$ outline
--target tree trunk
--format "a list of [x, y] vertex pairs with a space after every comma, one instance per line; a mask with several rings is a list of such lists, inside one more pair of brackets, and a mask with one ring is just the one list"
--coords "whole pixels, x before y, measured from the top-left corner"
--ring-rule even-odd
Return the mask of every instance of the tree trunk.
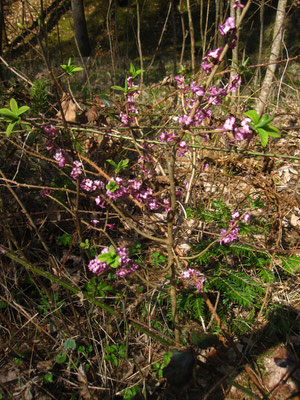
[[90, 55], [91, 51], [86, 22], [84, 10], [83, 0], [71, 0], [73, 20], [74, 22], [75, 37], [80, 52], [82, 56], [87, 57]]
[[276, 18], [274, 26], [273, 36], [273, 40], [269, 60], [270, 65], [268, 65], [267, 69], [257, 103], [256, 108], [257, 113], [261, 116], [263, 114], [266, 104], [272, 83], [276, 68], [276, 64], [274, 62], [278, 59], [281, 45], [283, 28], [285, 14], [285, 10], [287, 2], [287, 0], [278, 0], [278, 5], [276, 14]]

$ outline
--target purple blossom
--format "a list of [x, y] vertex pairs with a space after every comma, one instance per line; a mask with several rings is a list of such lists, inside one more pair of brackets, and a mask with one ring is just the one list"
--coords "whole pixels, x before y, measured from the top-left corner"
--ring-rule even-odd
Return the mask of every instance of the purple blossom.
[[156, 198], [151, 198], [148, 203], [148, 206], [151, 211], [156, 210], [160, 207], [158, 203]]
[[208, 74], [211, 72], [211, 71], [214, 65], [214, 64], [207, 62], [203, 61], [201, 64], [201, 66], [207, 75]]
[[[238, 237], [239, 227], [237, 226], [232, 227], [235, 223], [235, 221], [229, 221], [229, 230], [221, 229], [220, 232], [222, 236], [225, 235], [224, 237], [219, 240], [220, 244], [224, 243], [226, 244], [231, 242], [237, 239]], [[226, 236], [225, 234], [228, 232], [228, 233]]]
[[54, 191], [51, 189], [43, 189], [40, 193], [41, 197], [43, 197], [43, 198], [47, 196], [48, 195], [52, 195]]
[[223, 37], [224, 36], [229, 32], [229, 31], [234, 30], [236, 26], [235, 25], [235, 21], [234, 17], [230, 17], [228, 18], [227, 18], [224, 24], [224, 25], [219, 24], [219, 31]]
[[[113, 200], [117, 200], [118, 198], [127, 196], [128, 194], [128, 189], [124, 186], [123, 185], [123, 179], [119, 177], [109, 179], [108, 185], [106, 185], [106, 194], [109, 198]], [[110, 188], [107, 188], [108, 187], [110, 183], [114, 183], [116, 185], [114, 189], [115, 190], [111, 190]]]
[[181, 276], [183, 279], [187, 279], [197, 277], [199, 276], [199, 271], [198, 271], [194, 269], [190, 268], [181, 272]]
[[218, 64], [220, 56], [223, 50], [223, 48], [219, 48], [212, 50], [208, 51], [208, 52], [202, 61], [201, 66], [204, 70], [206, 74], [210, 73], [214, 65]]
[[107, 223], [107, 226], [109, 230], [113, 230], [115, 226], [115, 223], [110, 223], [112, 224]]
[[55, 144], [53, 140], [48, 140], [45, 147], [46, 147], [46, 150], [50, 153], [51, 153], [55, 150], [54, 149]]
[[244, 8], [244, 5], [237, 0], [235, 0], [233, 7], [233, 9], [242, 8]]
[[96, 256], [94, 259], [89, 262], [88, 266], [89, 270], [96, 274], [99, 274], [103, 272], [108, 268], [108, 264], [106, 262], [100, 261]]
[[233, 92], [240, 86], [241, 82], [241, 76], [238, 74], [235, 75], [231, 77], [233, 78], [231, 78], [228, 86], [228, 90], [231, 92]]
[[106, 203], [104, 199], [103, 199], [98, 195], [95, 200], [96, 205], [103, 209], [107, 208], [106, 207]]
[[126, 114], [121, 111], [120, 114], [120, 118], [123, 125], [124, 126], [128, 126], [135, 121], [134, 120], [134, 119], [130, 116]]
[[184, 125], [186, 126], [190, 126], [192, 122], [192, 118], [190, 116], [186, 115], [182, 116], [178, 116], [178, 121], [179, 123]]
[[184, 84], [184, 76], [175, 76], [174, 78], [177, 84], [178, 88], [185, 90], [186, 90], [186, 88]]
[[233, 220], [237, 220], [239, 218], [240, 214], [238, 211], [234, 211], [231, 216]]
[[[138, 264], [134, 264], [130, 258], [128, 257], [128, 253], [126, 248], [117, 248], [115, 252], [119, 257], [119, 261], [120, 265], [116, 272], [116, 276], [120, 277], [124, 277], [138, 269]], [[108, 267], [107, 261], [100, 261], [97, 255], [94, 259], [89, 262], [88, 268], [94, 273], [99, 274], [105, 271]], [[105, 247], [100, 254], [109, 253], [109, 247]]]
[[57, 148], [55, 155], [53, 157], [58, 163], [59, 167], [65, 167], [66, 161], [66, 154], [62, 151], [63, 150], [59, 148], [58, 150]]
[[181, 141], [178, 146], [178, 150], [177, 155], [179, 157], [183, 157], [189, 149], [189, 145], [184, 141]]
[[249, 213], [245, 213], [242, 218], [243, 222], [248, 224], [250, 221], [251, 215]]
[[80, 174], [82, 173], [82, 168], [81, 170], [82, 164], [82, 163], [76, 160], [73, 163], [73, 168], [70, 174], [73, 179], [77, 179]]
[[89, 179], [83, 179], [80, 185], [81, 189], [82, 189], [88, 192], [92, 192], [96, 190], [97, 189], [97, 185], [95, 184], [93, 180]]
[[170, 133], [168, 134], [164, 132], [160, 132], [162, 133], [159, 136], [159, 141], [160, 139], [161, 143], [165, 143], [165, 142], [169, 143], [173, 141], [175, 141], [175, 139], [176, 137], [174, 133]]
[[192, 83], [191, 81], [190, 87], [191, 91], [198, 97], [200, 97], [204, 96], [205, 92], [205, 89], [203, 87], [197, 86], [195, 81], [193, 81]]
[[230, 116], [232, 117], [227, 118], [223, 126], [224, 129], [228, 131], [232, 131], [234, 129], [236, 118], [234, 116]]
[[100, 221], [96, 219], [92, 219], [91, 222], [92, 223], [95, 228], [96, 226]]
[[47, 125], [42, 125], [41, 127], [46, 134], [51, 137], [55, 137], [57, 134], [58, 133], [56, 129], [53, 125], [49, 124]]

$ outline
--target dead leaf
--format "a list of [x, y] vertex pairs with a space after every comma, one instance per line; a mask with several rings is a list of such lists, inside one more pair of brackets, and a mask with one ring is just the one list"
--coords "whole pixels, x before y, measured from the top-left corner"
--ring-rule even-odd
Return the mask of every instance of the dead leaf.
[[[70, 122], [75, 122], [76, 120], [76, 113], [77, 107], [73, 100], [72, 100], [71, 96], [65, 93], [64, 93], [61, 99], [61, 104], [65, 119]], [[62, 117], [60, 110], [57, 114], [58, 119], [59, 118], [63, 118]]]

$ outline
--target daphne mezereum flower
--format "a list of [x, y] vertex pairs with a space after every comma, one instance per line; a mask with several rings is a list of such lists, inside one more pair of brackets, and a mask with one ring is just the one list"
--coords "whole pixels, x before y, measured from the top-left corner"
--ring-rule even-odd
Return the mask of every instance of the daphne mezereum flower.
[[77, 179], [80, 174], [82, 173], [82, 168], [81, 170], [82, 164], [82, 163], [76, 160], [73, 163], [73, 168], [70, 174], [73, 179]]
[[46, 134], [51, 137], [52, 137], [56, 136], [58, 132], [57, 131], [55, 127], [53, 125], [49, 124], [47, 125], [42, 125], [41, 127]]
[[242, 8], [244, 8], [244, 5], [237, 0], [235, 0], [233, 7], [233, 9]]
[[224, 24], [224, 25], [219, 24], [219, 31], [222, 36], [225, 36], [229, 31], [234, 30], [236, 26], [235, 25], [235, 19], [234, 17], [231, 17], [227, 18]]
[[57, 148], [55, 155], [53, 157], [58, 163], [59, 167], [64, 167], [66, 163], [66, 157], [63, 151], [59, 148], [58, 150]]

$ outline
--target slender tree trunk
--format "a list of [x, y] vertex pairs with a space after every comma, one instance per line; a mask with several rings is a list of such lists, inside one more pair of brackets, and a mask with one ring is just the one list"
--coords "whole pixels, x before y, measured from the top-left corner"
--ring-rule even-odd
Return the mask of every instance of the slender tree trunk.
[[180, 12], [181, 23], [182, 33], [182, 40], [181, 51], [180, 62], [180, 66], [184, 65], [183, 64], [184, 54], [185, 48], [186, 34], [185, 29], [185, 25], [183, 11], [183, 0], [180, 0], [179, 8]]
[[191, 63], [193, 75], [195, 72], [195, 47], [194, 28], [192, 18], [192, 16], [190, 4], [190, 0], [187, 0], [188, 19], [189, 23], [190, 42], [191, 44]]
[[[264, 34], [264, 8], [265, 0], [261, 0], [260, 9], [260, 28], [259, 47], [258, 58], [257, 63], [261, 65], [262, 59], [263, 38], [264, 37], [263, 32]], [[255, 86], [259, 86], [261, 82], [261, 67], [257, 67], [255, 75]]]
[[272, 84], [276, 68], [276, 64], [274, 62], [278, 59], [281, 45], [283, 28], [285, 13], [285, 9], [287, 4], [287, 0], [278, 0], [278, 4], [275, 21], [273, 35], [273, 39], [269, 61], [270, 65], [268, 65], [266, 73], [263, 82], [262, 86], [256, 106], [256, 110], [260, 116], [263, 114], [268, 98], [270, 92], [270, 88]]
[[86, 23], [83, 0], [71, 0], [72, 12], [74, 24], [75, 36], [79, 50], [82, 56], [87, 57], [91, 54], [91, 50]]

